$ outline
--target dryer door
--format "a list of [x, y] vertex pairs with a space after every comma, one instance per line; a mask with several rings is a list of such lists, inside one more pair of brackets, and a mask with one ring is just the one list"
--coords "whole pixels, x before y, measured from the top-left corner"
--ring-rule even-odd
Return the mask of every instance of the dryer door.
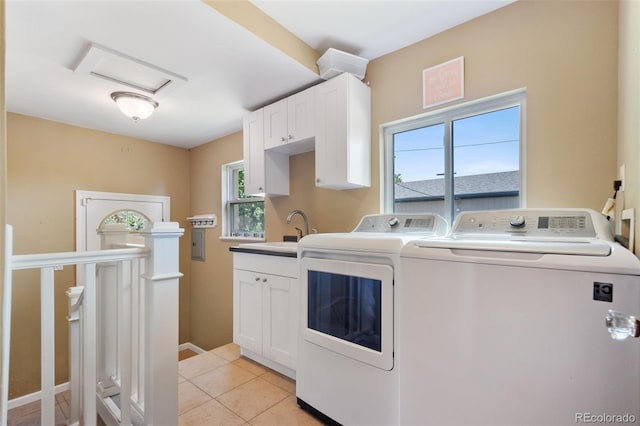
[[391, 370], [393, 366], [393, 268], [388, 265], [372, 264], [348, 261], [308, 258], [303, 258], [301, 274], [303, 301], [302, 311], [303, 327], [303, 338], [307, 341], [332, 351], [384, 370]]

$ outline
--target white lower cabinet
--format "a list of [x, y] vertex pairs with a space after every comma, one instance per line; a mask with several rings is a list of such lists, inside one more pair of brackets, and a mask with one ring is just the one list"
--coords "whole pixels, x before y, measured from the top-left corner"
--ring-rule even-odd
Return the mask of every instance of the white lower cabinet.
[[290, 377], [295, 378], [297, 343], [297, 293], [297, 258], [243, 253], [234, 253], [233, 290], [233, 330], [234, 342], [240, 346], [242, 354]]

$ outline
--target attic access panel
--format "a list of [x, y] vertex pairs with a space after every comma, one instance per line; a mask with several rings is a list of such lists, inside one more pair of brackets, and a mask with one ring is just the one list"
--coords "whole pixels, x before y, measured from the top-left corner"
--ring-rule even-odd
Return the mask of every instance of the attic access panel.
[[89, 48], [73, 72], [90, 75], [114, 82], [154, 95], [171, 85], [188, 82], [187, 78], [156, 66], [92, 42]]

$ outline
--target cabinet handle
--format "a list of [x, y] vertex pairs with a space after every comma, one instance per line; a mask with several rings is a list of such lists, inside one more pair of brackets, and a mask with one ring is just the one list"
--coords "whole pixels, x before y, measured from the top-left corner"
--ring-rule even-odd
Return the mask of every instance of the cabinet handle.
[[318, 177], [316, 180], [316, 183], [320, 183], [321, 181]]
[[259, 187], [259, 189], [258, 187], [259, 191], [263, 191], [263, 187]]
[[291, 140], [294, 138], [293, 135], [288, 135], [288, 139]]
[[281, 137], [281, 141], [284, 142], [286, 141], [285, 137]]
[[260, 277], [256, 277], [255, 280], [256, 282], [260, 281]]
[[264, 278], [263, 276], [262, 281], [264, 283], [268, 282], [267, 281], [267, 278]]

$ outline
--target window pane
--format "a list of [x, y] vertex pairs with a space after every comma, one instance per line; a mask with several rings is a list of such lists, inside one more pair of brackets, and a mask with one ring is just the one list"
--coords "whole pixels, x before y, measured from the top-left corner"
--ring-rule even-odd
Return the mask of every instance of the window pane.
[[233, 236], [264, 238], [264, 201], [255, 201], [257, 202], [235, 203], [230, 205], [230, 213], [231, 219], [230, 224], [232, 237]]
[[128, 231], [139, 231], [143, 229], [145, 224], [149, 222], [149, 220], [146, 216], [139, 212], [130, 210], [122, 210], [115, 212], [108, 216], [102, 221], [101, 225], [112, 224], [122, 224], [126, 225]]
[[444, 173], [445, 169], [444, 146], [444, 124], [438, 124], [393, 134], [394, 172], [394, 212], [432, 212], [444, 215]]
[[520, 106], [508, 108], [452, 121], [454, 186], [454, 216], [462, 211], [513, 208], [519, 207], [519, 186]]

